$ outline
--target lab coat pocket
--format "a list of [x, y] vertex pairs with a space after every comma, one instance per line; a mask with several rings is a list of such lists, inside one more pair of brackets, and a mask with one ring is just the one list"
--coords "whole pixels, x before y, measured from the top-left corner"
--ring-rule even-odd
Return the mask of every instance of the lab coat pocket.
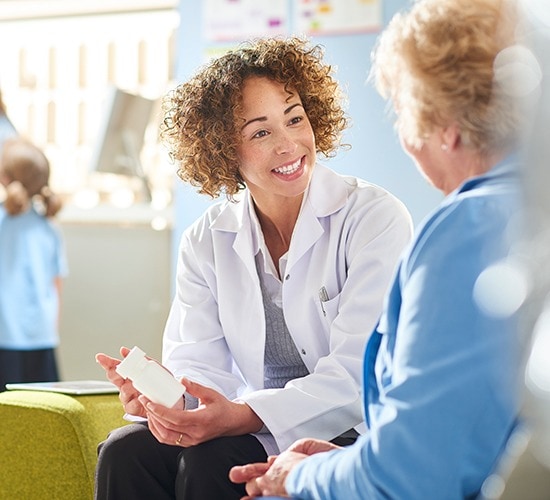
[[333, 322], [338, 313], [340, 300], [340, 293], [334, 297], [327, 300], [320, 300], [320, 306], [322, 315], [329, 325]]

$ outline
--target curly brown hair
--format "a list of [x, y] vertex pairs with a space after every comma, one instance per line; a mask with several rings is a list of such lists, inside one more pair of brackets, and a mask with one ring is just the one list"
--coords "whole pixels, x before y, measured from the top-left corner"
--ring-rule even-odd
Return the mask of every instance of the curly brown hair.
[[322, 61], [323, 51], [319, 45], [311, 46], [307, 40], [297, 37], [284, 39], [268, 38], [249, 41], [204, 66], [188, 81], [179, 85], [165, 96], [163, 103], [164, 120], [161, 126], [161, 137], [167, 145], [172, 159], [178, 163], [178, 174], [181, 179], [198, 188], [198, 192], [215, 198], [224, 192], [230, 199], [246, 186], [240, 174], [237, 148], [241, 140], [238, 124], [239, 109], [242, 101], [243, 82], [251, 76], [262, 76], [284, 84], [290, 96], [294, 90], [299, 95], [312, 127], [316, 142], [316, 151], [327, 157], [333, 157], [341, 145], [341, 136], [349, 121], [343, 108], [344, 98], [337, 82], [333, 77], [333, 68]]

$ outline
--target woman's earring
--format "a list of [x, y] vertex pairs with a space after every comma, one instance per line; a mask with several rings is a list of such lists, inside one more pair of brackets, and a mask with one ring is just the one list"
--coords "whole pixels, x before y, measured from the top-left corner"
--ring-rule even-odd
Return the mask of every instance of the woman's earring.
[[449, 149], [447, 144], [446, 143], [442, 143], [441, 145], [441, 149], [444, 151], [448, 151], [448, 149]]

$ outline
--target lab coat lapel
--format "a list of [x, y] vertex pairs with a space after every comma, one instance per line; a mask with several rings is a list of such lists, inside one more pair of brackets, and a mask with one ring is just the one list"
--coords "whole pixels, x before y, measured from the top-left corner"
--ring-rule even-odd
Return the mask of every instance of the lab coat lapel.
[[315, 243], [323, 234], [324, 230], [317, 217], [312, 206], [306, 201], [302, 207], [294, 232], [291, 245], [289, 251], [287, 270], [289, 270]]
[[257, 281], [257, 274], [255, 266], [254, 257], [258, 250], [257, 245], [252, 236], [251, 225], [249, 218], [249, 208], [250, 198], [247, 192], [241, 194], [236, 203], [228, 202], [221, 213], [211, 225], [211, 229], [235, 233], [233, 244], [233, 248], [235, 252], [243, 262], [249, 274]]
[[[265, 336], [258, 333], [265, 331], [265, 317], [259, 280], [255, 264], [254, 257], [258, 250], [256, 242], [251, 230], [251, 223], [249, 215], [249, 193], [245, 193], [237, 204], [229, 201], [211, 225], [212, 230], [228, 233], [232, 240], [224, 239], [224, 252], [237, 256], [227, 260], [227, 264], [218, 276], [218, 280], [223, 282], [223, 286], [230, 286], [234, 283], [238, 283], [244, 289], [239, 293], [224, 294], [224, 303], [220, 305], [220, 310], [231, 310], [230, 317], [225, 318], [227, 328], [226, 335], [226, 340], [233, 354], [238, 367], [249, 381], [252, 387], [262, 388], [264, 373], [263, 363], [264, 357]], [[239, 265], [239, 259], [244, 266]]]
[[310, 185], [306, 194], [294, 232], [289, 254], [288, 266], [289, 270], [315, 243], [325, 232], [321, 219], [332, 214], [343, 207], [347, 199], [347, 189], [343, 177], [320, 164], [316, 164]]

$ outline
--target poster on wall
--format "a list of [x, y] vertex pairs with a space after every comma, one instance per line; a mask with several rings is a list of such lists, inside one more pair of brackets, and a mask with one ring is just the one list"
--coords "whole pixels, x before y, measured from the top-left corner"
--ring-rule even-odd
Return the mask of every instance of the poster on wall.
[[382, 25], [382, 0], [296, 0], [294, 4], [294, 23], [296, 31], [310, 36], [315, 35], [337, 35], [379, 31]]
[[261, 36], [269, 36], [286, 35], [288, 31], [288, 0], [204, 0], [203, 5], [203, 29], [204, 39], [208, 42], [217, 42], [238, 41]]

